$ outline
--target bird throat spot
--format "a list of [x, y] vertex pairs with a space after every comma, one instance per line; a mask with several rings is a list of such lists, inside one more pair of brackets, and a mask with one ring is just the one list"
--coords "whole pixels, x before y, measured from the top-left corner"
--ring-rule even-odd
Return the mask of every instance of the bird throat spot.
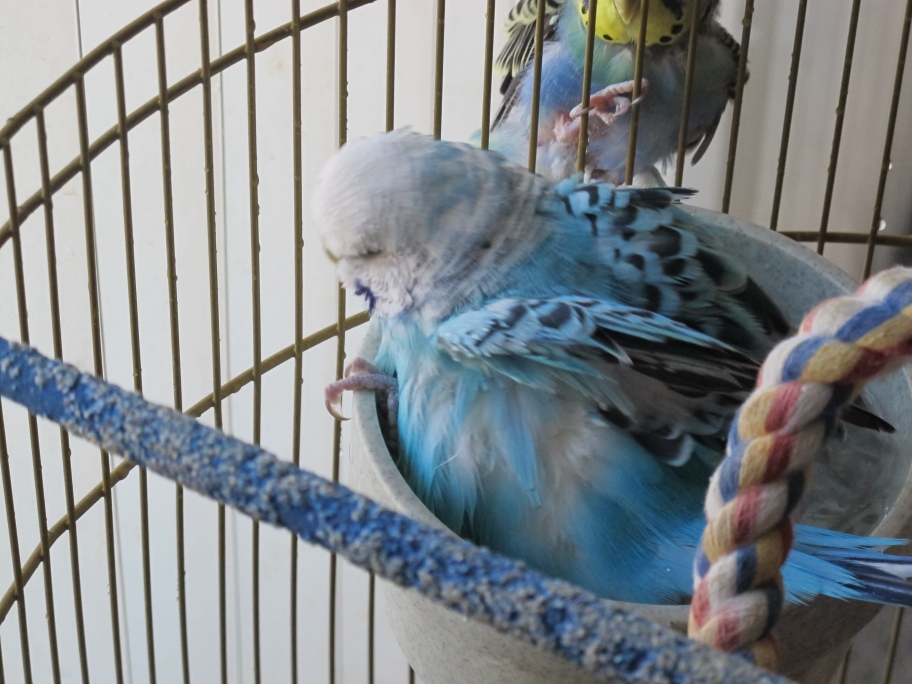
[[357, 280], [355, 283], [356, 288], [355, 291], [356, 296], [363, 296], [368, 304], [369, 313], [373, 313], [376, 303], [376, 296], [368, 286], [364, 285], [361, 281]]

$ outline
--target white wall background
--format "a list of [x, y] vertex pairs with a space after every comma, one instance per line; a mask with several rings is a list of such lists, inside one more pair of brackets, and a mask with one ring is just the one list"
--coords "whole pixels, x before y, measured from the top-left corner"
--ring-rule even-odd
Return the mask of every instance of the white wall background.
[[[264, 357], [291, 343], [293, 336], [293, 257], [291, 43], [287, 39], [256, 56]], [[152, 0], [0, 0], [0, 121], [14, 114], [93, 47], [156, 3]], [[830, 231], [869, 230], [904, 9], [900, 0], [865, 0], [862, 9], [830, 226]], [[246, 82], [244, 62], [215, 79], [216, 186], [224, 380], [249, 368], [252, 360]], [[819, 226], [851, 0], [810, 0], [780, 224], [782, 230], [814, 230]], [[171, 105], [172, 160], [184, 405], [189, 406], [211, 391], [201, 94], [198, 87]], [[732, 208], [736, 215], [765, 225], [770, 218], [797, 0], [761, 0], [756, 7]], [[156, 401], [173, 404], [165, 255], [160, 120], [155, 114], [129, 134], [145, 395]], [[92, 163], [107, 375], [117, 383], [132, 387], [118, 148], [115, 144]], [[216, 507], [189, 493], [186, 500], [188, 604], [193, 682], [218, 681]], [[443, 137], [464, 140], [480, 125], [485, 1], [460, 0], [447, 3]], [[92, 370], [80, 176], [54, 197], [65, 359]], [[303, 36], [304, 193], [337, 141], [337, 23], [329, 20]], [[435, 4], [431, 0], [398, 0], [396, 123], [430, 133], [432, 122]], [[175, 571], [173, 485], [152, 476], [150, 482], [156, 658], [159, 682], [180, 681]], [[384, 129], [386, 5], [382, 0], [350, 13], [349, 136], [366, 134]], [[138, 477], [134, 474], [115, 489], [120, 607], [127, 682], [147, 682], [139, 538]], [[102, 507], [97, 505], [79, 522], [82, 581], [92, 680], [113, 681]], [[261, 542], [263, 682], [288, 681], [288, 535], [264, 527]], [[327, 554], [300, 545], [299, 659], [302, 682], [327, 681]], [[251, 682], [250, 522], [229, 515], [229, 682]], [[322, 408], [322, 388], [334, 373], [334, 348], [326, 345], [305, 355], [302, 465], [329, 476], [332, 421]], [[341, 564], [338, 682], [366, 682], [366, 576]], [[912, 70], [908, 68], [883, 214], [889, 232], [908, 233], [912, 227]], [[26, 558], [39, 540], [26, 418], [16, 406], [4, 401], [21, 551]], [[22, 225], [29, 320], [33, 345], [52, 351], [43, 219], [39, 211]], [[335, 321], [335, 278], [305, 217], [305, 333]], [[63, 681], [79, 681], [67, 534], [51, 552]], [[292, 364], [264, 376], [263, 445], [290, 458], [292, 429]], [[193, 1], [165, 20], [169, 84], [199, 69], [198, 5]], [[124, 46], [128, 112], [157, 94], [154, 31], [148, 30]], [[720, 208], [729, 130], [726, 121], [703, 162], [685, 172], [685, 184], [701, 189], [694, 204]], [[74, 95], [71, 90], [47, 109], [52, 173], [78, 155]], [[113, 64], [109, 58], [86, 77], [92, 139], [116, 123]], [[42, 575], [38, 571], [26, 591], [35, 679], [51, 682]], [[242, 0], [210, 0], [212, 57], [244, 43], [244, 9]], [[58, 430], [42, 422], [40, 432], [49, 523], [65, 515]], [[40, 187], [34, 124], [27, 125], [13, 141], [19, 203]], [[19, 338], [12, 249], [0, 249], [0, 335]], [[406, 682], [407, 665], [384, 622], [381, 604], [377, 632], [377, 682]], [[7, 681], [22, 681], [16, 610], [0, 626], [0, 644]], [[98, 451], [74, 441], [73, 462], [77, 500], [100, 478]], [[248, 440], [252, 435], [252, 392], [250, 386], [226, 403], [226, 429]], [[258, 35], [290, 20], [290, 2], [255, 1]], [[827, 246], [827, 254], [858, 277], [863, 247]], [[12, 583], [6, 521], [0, 527], [0, 590]], [[725, 1], [724, 24], [739, 38], [743, 0]], [[513, 0], [499, 0], [497, 24], [501, 24]], [[301, 0], [304, 13], [324, 5], [323, 0]], [[0, 223], [8, 218], [2, 201]]]

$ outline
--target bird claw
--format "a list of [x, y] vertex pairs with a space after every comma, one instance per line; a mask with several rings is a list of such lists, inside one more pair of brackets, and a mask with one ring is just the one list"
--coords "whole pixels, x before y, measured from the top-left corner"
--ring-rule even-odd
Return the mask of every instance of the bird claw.
[[337, 405], [340, 410], [343, 391], [387, 391], [390, 396], [390, 408], [398, 408], [398, 384], [396, 379], [381, 373], [374, 365], [362, 358], [357, 357], [345, 367], [343, 378], [327, 385], [324, 391], [326, 410], [336, 419], [340, 421], [350, 420], [336, 409]]
[[346, 421], [350, 419], [341, 414], [336, 408], [338, 405], [340, 410], [343, 391], [350, 388], [342, 386], [343, 381], [337, 381], [327, 385], [324, 391], [325, 403], [325, 407], [332, 417], [340, 421]]
[[622, 96], [633, 93], [635, 86], [635, 81], [631, 80], [611, 85], [591, 95], [588, 107], [584, 107], [580, 103], [569, 112], [569, 119], [574, 120], [578, 119], [584, 114], [592, 114], [609, 126], [613, 124], [615, 120], [627, 112], [631, 106], [640, 102], [648, 89], [648, 83], [647, 79], [641, 79], [641, 95], [634, 100]]
[[[572, 118], [564, 113], [560, 113], [554, 125], [554, 139], [561, 143], [571, 143], [579, 139], [579, 132], [581, 125], [581, 120]], [[540, 139], [539, 144], [543, 143]]]

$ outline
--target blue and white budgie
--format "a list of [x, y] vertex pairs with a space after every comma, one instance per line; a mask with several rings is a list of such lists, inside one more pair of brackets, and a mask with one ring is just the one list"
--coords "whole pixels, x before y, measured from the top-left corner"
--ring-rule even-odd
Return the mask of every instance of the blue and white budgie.
[[[679, 189], [625, 189], [571, 179], [556, 186], [490, 152], [400, 131], [347, 144], [323, 169], [313, 200], [325, 251], [336, 262], [343, 285], [365, 297], [382, 340], [374, 368], [358, 360], [355, 374], [327, 388], [327, 402], [337, 400], [343, 389], [398, 387], [399, 468], [428, 508], [456, 533], [612, 599], [650, 603], [685, 602], [691, 593], [693, 552], [704, 524], [702, 504], [712, 466], [721, 458], [725, 432], [733, 413], [754, 384], [759, 359], [788, 328], [776, 308], [729, 257], [714, 248], [701, 223], [673, 205]], [[785, 575], [790, 597], [805, 599], [818, 593], [912, 606], [912, 559], [881, 555], [875, 548], [895, 543], [800, 526]]]
[[[688, 38], [694, 10], [699, 12], [693, 88], [687, 140], [689, 149], [697, 148], [691, 160], [694, 164], [702, 157], [715, 134], [728, 100], [734, 97], [740, 46], [715, 19], [720, 0], [652, 0], [649, 4], [643, 74], [645, 93], [642, 97], [634, 174], [656, 174], [654, 165], [672, 158], [677, 149], [684, 93]], [[593, 54], [591, 114], [586, 168], [589, 175], [618, 183], [624, 182], [628, 150], [630, 94], [633, 88], [635, 54], [642, 16], [642, 0], [599, 0], [596, 10], [595, 44]], [[579, 122], [589, 4], [588, 0], [545, 0], [548, 20], [542, 74], [538, 142], [537, 171], [556, 183], [576, 171]], [[492, 126], [490, 146], [518, 164], [526, 165], [532, 96], [532, 57], [538, 0], [521, 0], [510, 13], [507, 22], [508, 40], [497, 62], [504, 76], [502, 88], [504, 100]]]

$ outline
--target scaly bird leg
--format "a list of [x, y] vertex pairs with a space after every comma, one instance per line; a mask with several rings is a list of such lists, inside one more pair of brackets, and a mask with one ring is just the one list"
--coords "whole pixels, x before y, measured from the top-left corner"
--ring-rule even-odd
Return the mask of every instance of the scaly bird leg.
[[573, 108], [569, 114], [569, 118], [573, 120], [577, 119], [587, 112], [596, 117], [609, 126], [613, 124], [615, 120], [627, 112], [632, 105], [642, 100], [648, 89], [648, 82], [645, 78], [641, 80], [641, 95], [633, 101], [623, 95], [633, 93], [635, 86], [635, 81], [631, 80], [611, 85], [591, 95], [589, 107], [585, 108], [581, 104]]
[[336, 406], [341, 407], [341, 400], [343, 391], [386, 391], [390, 423], [390, 427], [395, 430], [398, 412], [398, 383], [396, 379], [382, 373], [372, 364], [360, 357], [356, 357], [345, 368], [343, 379], [329, 384], [325, 389], [325, 404], [328, 412], [339, 421], [349, 420], [336, 410]]

